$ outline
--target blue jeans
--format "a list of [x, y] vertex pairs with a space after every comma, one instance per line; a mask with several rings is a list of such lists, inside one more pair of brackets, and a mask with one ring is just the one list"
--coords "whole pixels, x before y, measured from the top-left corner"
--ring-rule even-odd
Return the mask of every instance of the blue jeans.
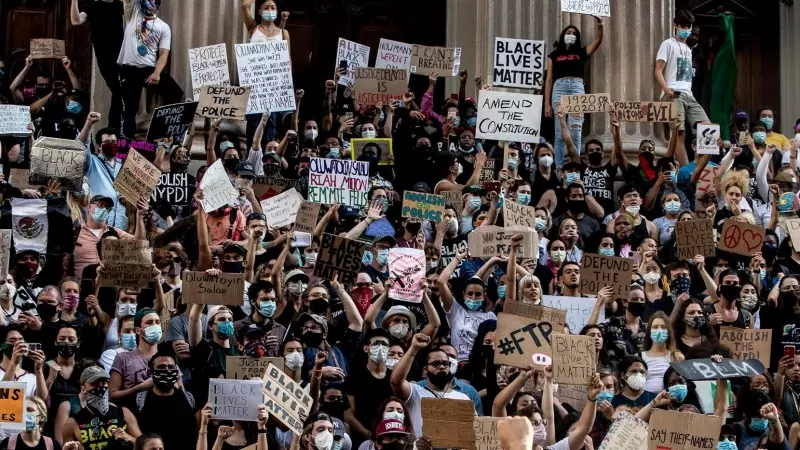
[[[555, 137], [554, 142], [555, 162], [558, 167], [562, 166], [566, 151], [566, 147], [561, 132], [561, 125], [556, 115], [562, 95], [585, 94], [584, 84], [583, 80], [572, 78], [560, 78], [554, 82], [551, 97], [552, 104], [551, 104], [555, 125]], [[572, 115], [567, 115], [567, 122], [573, 142], [579, 154], [581, 153], [581, 147], [583, 116], [579, 119], [575, 119]]]

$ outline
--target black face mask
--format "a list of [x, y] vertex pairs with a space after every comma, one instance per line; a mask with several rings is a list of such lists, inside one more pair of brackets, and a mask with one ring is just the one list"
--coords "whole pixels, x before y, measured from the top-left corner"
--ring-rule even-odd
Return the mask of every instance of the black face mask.
[[320, 409], [325, 412], [332, 416], [339, 418], [343, 418], [344, 411], [346, 408], [345, 402], [342, 400], [338, 401], [328, 402], [320, 402]]
[[264, 172], [265, 176], [274, 176], [280, 173], [280, 168], [278, 165], [272, 164], [265, 164], [263, 167]]
[[173, 173], [185, 173], [187, 170], [189, 165], [188, 161], [184, 163], [183, 161], [171, 161], [170, 164], [170, 172]]
[[239, 163], [239, 159], [237, 158], [229, 158], [223, 160], [223, 164], [226, 169], [232, 172], [235, 171], [236, 168]]
[[411, 234], [416, 236], [419, 232], [422, 224], [419, 222], [408, 222], [405, 226], [406, 230]]
[[307, 331], [302, 334], [302, 340], [304, 344], [308, 347], [315, 348], [319, 347], [323, 341], [323, 334], [315, 332]]
[[56, 348], [59, 355], [66, 359], [68, 359], [73, 356], [76, 352], [78, 346], [77, 344], [61, 343], [57, 343]]
[[603, 157], [603, 153], [601, 152], [593, 152], [588, 154], [588, 158], [590, 163], [594, 165], [597, 165], [601, 164]]
[[369, 162], [369, 168], [370, 176], [377, 174], [378, 168], [378, 158], [375, 156], [363, 155], [358, 158], [358, 162], [359, 161]]
[[43, 320], [48, 321], [54, 317], [57, 313], [57, 306], [46, 303], [40, 303], [36, 308], [39, 315]]
[[395, 442], [386, 443], [382, 444], [381, 449], [382, 450], [403, 450], [406, 448], [406, 444], [399, 442], [395, 441]]
[[568, 200], [567, 205], [569, 211], [575, 214], [585, 213], [587, 210], [587, 205], [585, 200]]
[[320, 315], [324, 315], [327, 311], [329, 304], [326, 300], [322, 299], [317, 299], [309, 301], [309, 310], [314, 313]]
[[175, 370], [157, 369], [153, 371], [152, 377], [154, 385], [163, 391], [168, 391], [174, 387], [174, 385], [178, 378], [178, 372]]
[[645, 307], [645, 303], [633, 302], [628, 302], [627, 307], [627, 311], [631, 313], [632, 315], [636, 317], [640, 317], [644, 311]]
[[767, 264], [771, 264], [776, 257], [778, 252], [778, 248], [774, 245], [768, 244], [764, 244], [762, 247], [762, 255], [764, 259]]
[[786, 309], [791, 311], [797, 304], [798, 300], [796, 292], [780, 292], [779, 295], [780, 304]]
[[722, 285], [719, 287], [719, 291], [722, 296], [729, 301], [733, 301], [737, 300], [740, 296], [740, 287], [735, 285]]
[[437, 373], [428, 372], [427, 376], [428, 380], [432, 385], [438, 389], [442, 389], [452, 380], [454, 375], [450, 373], [448, 368], [448, 372], [444, 373]]
[[243, 273], [244, 264], [243, 261], [223, 261], [221, 264], [221, 268], [222, 272], [229, 273]]
[[41, 98], [41, 97], [45, 97], [48, 93], [50, 93], [51, 89], [49, 85], [43, 84], [45, 85], [37, 85], [36, 88], [36, 95]]

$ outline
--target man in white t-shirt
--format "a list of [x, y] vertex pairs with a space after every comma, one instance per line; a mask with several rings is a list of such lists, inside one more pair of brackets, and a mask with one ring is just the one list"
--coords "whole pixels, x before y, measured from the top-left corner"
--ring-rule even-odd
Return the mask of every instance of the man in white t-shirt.
[[[122, 101], [122, 110], [120, 127], [122, 136], [130, 139], [134, 138], [136, 127], [136, 116], [142, 89], [147, 85], [155, 88], [167, 104], [180, 103], [184, 92], [169, 75], [163, 73], [168, 61], [171, 45], [171, 31], [169, 26], [156, 15], [162, 0], [123, 0], [125, 24], [123, 43], [117, 61], [120, 68], [120, 89]], [[109, 118], [109, 126], [116, 126], [115, 118]]]
[[677, 159], [682, 166], [687, 163], [684, 134], [687, 122], [693, 130], [697, 123], [710, 123], [706, 113], [694, 97], [692, 91], [693, 70], [692, 65], [692, 50], [685, 42], [691, 35], [694, 16], [689, 10], [678, 10], [674, 18], [675, 34], [661, 44], [657, 53], [655, 68], [655, 77], [664, 94], [661, 101], [672, 100], [676, 105], [677, 113], [681, 121], [678, 131], [678, 147], [676, 151]]

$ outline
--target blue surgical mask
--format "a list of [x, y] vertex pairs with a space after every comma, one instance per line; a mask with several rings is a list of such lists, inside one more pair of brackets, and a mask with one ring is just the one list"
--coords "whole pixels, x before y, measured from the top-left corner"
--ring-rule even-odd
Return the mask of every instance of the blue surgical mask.
[[719, 441], [717, 446], [717, 450], [738, 450], [738, 448], [735, 442], [733, 441], [726, 440], [722, 441]]
[[273, 22], [277, 17], [277, 11], [262, 11], [261, 14], [263, 21], [268, 22]]
[[665, 211], [669, 213], [676, 213], [680, 211], [681, 207], [681, 203], [680, 201], [670, 200], [672, 201], [667, 201], [664, 206]]
[[233, 322], [227, 321], [225, 322], [221, 322], [217, 323], [217, 333], [221, 339], [228, 339], [233, 336], [234, 330]]
[[545, 231], [546, 227], [546, 222], [544, 219], [537, 217], [535, 220], [535, 228], [537, 232], [540, 232]]
[[482, 306], [483, 302], [482, 300], [478, 300], [467, 299], [464, 303], [468, 310], [472, 311], [476, 311]]
[[66, 107], [67, 111], [71, 114], [79, 114], [82, 110], [82, 105], [78, 102], [71, 100], [69, 100]]
[[577, 180], [579, 179], [579, 174], [575, 172], [570, 172], [566, 174], [566, 184], [568, 185], [573, 183]]
[[472, 209], [475, 210], [479, 209], [482, 203], [480, 197], [471, 197], [469, 201], [469, 204]]
[[460, 117], [458, 116], [456, 116], [454, 121], [454, 125], [455, 127], [459, 127], [460, 125]]
[[462, 216], [461, 221], [461, 228], [463, 231], [463, 233], [468, 233], [472, 231], [474, 229], [472, 221], [472, 216]]
[[603, 256], [614, 256], [614, 249], [612, 248], [600, 248], [598, 251], [599, 254]]
[[751, 135], [753, 140], [756, 144], [762, 145], [765, 144], [766, 138], [766, 132], [762, 132], [761, 131], [757, 132], [753, 132]]
[[652, 330], [650, 334], [651, 338], [654, 343], [662, 344], [667, 342], [668, 338], [668, 331], [666, 330]]
[[[684, 384], [677, 384], [668, 388], [669, 393], [677, 402], [681, 402], [685, 399], [688, 392], [688, 387]], [[660, 330], [663, 331], [665, 330]]]
[[505, 298], [506, 296], [506, 291], [507, 287], [504, 285], [502, 286], [498, 286], [497, 291], [498, 297], [501, 298]]
[[611, 402], [615, 394], [611, 391], [605, 390], [601, 390], [597, 397], [597, 402], [606, 401]]
[[328, 152], [327, 157], [333, 159], [338, 159], [340, 156], [340, 149], [337, 147], [331, 147]]
[[96, 207], [93, 212], [92, 215], [93, 220], [98, 223], [105, 223], [107, 219], [108, 215], [108, 210], [104, 208]]
[[376, 258], [377, 263], [382, 266], [387, 264], [388, 263], [389, 255], [389, 250], [387, 249], [381, 249], [377, 251]]
[[475, 116], [474, 116], [467, 119], [467, 124], [470, 128], [474, 128], [476, 125], [477, 121], [477, 117]]
[[508, 169], [512, 171], [516, 170], [517, 169], [518, 161], [515, 159], [509, 159], [508, 162]]
[[687, 30], [678, 29], [678, 37], [681, 39], [688, 39], [691, 35], [692, 32], [691, 29]]
[[25, 425], [25, 429], [27, 432], [31, 432], [35, 430], [38, 426], [38, 415], [34, 413], [28, 412], [27, 411], [24, 413]]
[[385, 120], [385, 114], [382, 110], [380, 113], [380, 117], [379, 120], [380, 122], [384, 122]]
[[145, 340], [152, 345], [156, 344], [161, 341], [162, 335], [162, 330], [160, 325], [153, 325], [145, 328]]
[[135, 333], [122, 333], [120, 340], [120, 344], [122, 348], [126, 350], [131, 351], [136, 348], [137, 344], [136, 335]]
[[530, 194], [522, 193], [518, 193], [517, 196], [517, 202], [526, 205], [530, 204], [531, 196]]
[[669, 179], [670, 183], [676, 183], [677, 181], [677, 172], [673, 171], [669, 171], [671, 172], [668, 172], [669, 176]]
[[258, 311], [261, 316], [267, 318], [271, 318], [274, 314], [276, 309], [276, 305], [275, 301], [263, 301], [258, 304]]
[[763, 117], [765, 118], [761, 118], [761, 122], [765, 125], [767, 130], [772, 130], [772, 129], [774, 125], [774, 119], [770, 117]]
[[763, 433], [768, 427], [768, 420], [764, 418], [752, 418], [749, 425], [750, 429], [759, 433]]

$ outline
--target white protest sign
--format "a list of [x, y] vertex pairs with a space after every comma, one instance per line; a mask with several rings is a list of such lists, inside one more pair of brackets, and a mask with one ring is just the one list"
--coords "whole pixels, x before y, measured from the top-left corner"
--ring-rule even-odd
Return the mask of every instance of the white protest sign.
[[479, 94], [476, 138], [518, 142], [539, 142], [541, 121], [542, 95], [523, 94], [495, 91], [480, 90]]
[[[592, 297], [576, 297], [552, 296], [544, 295], [541, 305], [567, 311], [565, 326], [569, 328], [570, 333], [577, 335], [580, 331], [588, 322], [594, 307], [596, 298]], [[597, 323], [602, 323], [605, 319], [605, 309], [601, 308]]]
[[223, 161], [219, 158], [215, 163], [210, 166], [203, 177], [200, 187], [203, 191], [203, 197], [202, 204], [203, 208], [206, 213], [210, 212], [228, 204], [237, 198], [239, 194], [232, 184], [223, 165]]
[[17, 105], [0, 105], [0, 135], [29, 135], [33, 132], [27, 128], [29, 123], [31, 123], [30, 107]]
[[697, 124], [696, 146], [697, 154], [719, 155], [719, 149], [718, 140], [721, 136], [720, 131], [720, 126], [716, 124], [710, 124], [706, 125], [702, 124]]
[[610, 17], [610, 0], [560, 0], [561, 4], [561, 12], [568, 13], [574, 13], [599, 16], [604, 17]]
[[223, 420], [257, 421], [259, 407], [263, 402], [262, 379], [240, 380], [232, 380], [211, 378], [209, 382], [208, 401], [212, 408], [211, 419]]
[[308, 195], [308, 200], [315, 203], [328, 204], [341, 204], [360, 207], [365, 206], [367, 202], [366, 195], [370, 187], [369, 182], [369, 163], [364, 161], [354, 161], [343, 159], [311, 158], [310, 165]]
[[200, 88], [207, 85], [222, 86], [230, 86], [230, 79], [226, 45], [224, 44], [218, 44], [209, 46], [189, 49], [189, 59], [192, 82], [193, 96], [195, 101], [199, 101]]
[[270, 227], [283, 227], [293, 223], [303, 200], [302, 196], [297, 192], [295, 188], [291, 189], [276, 196], [261, 201], [261, 206], [263, 211], [267, 217], [267, 225]]
[[270, 112], [292, 111], [296, 109], [288, 41], [268, 41], [266, 42], [236, 45], [236, 58], [240, 86], [250, 88], [250, 97], [247, 110], [247, 114]]
[[375, 68], [384, 68], [409, 69], [411, 64], [412, 44], [404, 43], [387, 39], [381, 38], [375, 64]]
[[539, 89], [543, 86], [545, 59], [545, 41], [541, 41], [507, 38], [495, 37], [494, 58], [493, 85], [520, 88]]
[[342, 61], [346, 61], [346, 70], [345, 74], [339, 78], [339, 84], [345, 86], [350, 83], [354, 83], [354, 72], [356, 67], [368, 67], [369, 61], [370, 47], [339, 37], [337, 54], [334, 71], [342, 65]]

